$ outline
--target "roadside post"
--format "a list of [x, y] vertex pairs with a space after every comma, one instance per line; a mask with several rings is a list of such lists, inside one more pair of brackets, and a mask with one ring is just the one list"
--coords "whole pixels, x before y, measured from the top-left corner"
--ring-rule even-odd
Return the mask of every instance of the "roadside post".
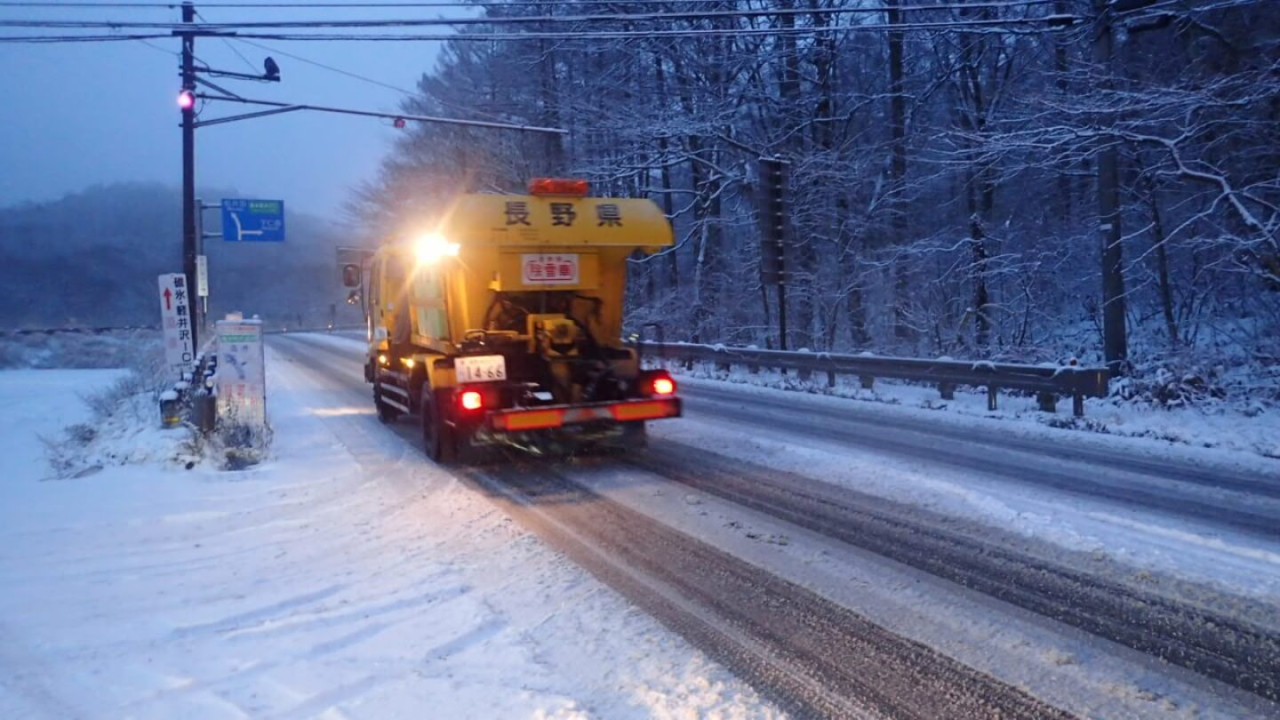
[[243, 426], [253, 432], [264, 430], [266, 425], [265, 400], [265, 370], [262, 322], [256, 319], [246, 320], [233, 317], [215, 322], [218, 351], [218, 361], [215, 382], [218, 421], [224, 424]]

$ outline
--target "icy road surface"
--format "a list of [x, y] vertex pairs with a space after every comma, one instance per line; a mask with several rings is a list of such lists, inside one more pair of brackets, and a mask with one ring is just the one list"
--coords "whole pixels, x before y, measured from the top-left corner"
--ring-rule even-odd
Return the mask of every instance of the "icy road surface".
[[[270, 413], [276, 428], [276, 457], [247, 473], [114, 468], [76, 481], [46, 482], [32, 451], [14, 481], [0, 486], [0, 716], [99, 717], [611, 717], [820, 715], [842, 717], [1279, 717], [1280, 625], [1276, 612], [1275, 476], [1221, 454], [1164, 459], [1155, 443], [1122, 446], [977, 422], [948, 422], [842, 400], [700, 382], [687, 386], [687, 418], [654, 424], [651, 452], [634, 456], [440, 470], [423, 460], [414, 424], [379, 425], [360, 374], [361, 343], [339, 337], [286, 335], [269, 340]], [[62, 415], [75, 415], [71, 391], [35, 392], [24, 378], [0, 384], [3, 429], [32, 443], [46, 394], [62, 397]]]
[[[521, 529], [486, 500], [422, 460], [419, 450], [376, 423], [368, 404], [319, 377], [273, 356], [269, 366], [270, 412], [277, 432], [272, 462], [241, 474], [147, 466], [112, 467], [79, 480], [49, 481], [39, 436], [57, 437], [61, 427], [87, 414], [78, 396], [116, 377], [104, 371], [0, 371], [0, 442], [6, 471], [0, 479], [0, 718], [184, 718], [523, 718], [773, 717], [777, 712], [740, 681]], [[138, 445], [164, 444], [158, 430], [139, 433]]]
[[[1220, 454], [1162, 459], [1158, 443], [1119, 445], [1069, 433], [1011, 432], [1008, 424], [935, 423], [848, 401], [703, 383], [687, 388], [687, 418], [654, 424], [652, 451], [632, 458], [540, 463], [515, 458], [511, 465], [458, 470], [460, 475], [544, 539], [791, 709], [829, 715], [1044, 717], [1058, 709], [1095, 717], [1275, 717], [1280, 651], [1273, 567], [1279, 554], [1273, 524], [1258, 521], [1274, 512], [1275, 477]], [[295, 336], [272, 339], [277, 358], [304, 366], [353, 402], [368, 402], [359, 374], [360, 343], [339, 337]], [[389, 429], [416, 447], [416, 428], [406, 421]]]

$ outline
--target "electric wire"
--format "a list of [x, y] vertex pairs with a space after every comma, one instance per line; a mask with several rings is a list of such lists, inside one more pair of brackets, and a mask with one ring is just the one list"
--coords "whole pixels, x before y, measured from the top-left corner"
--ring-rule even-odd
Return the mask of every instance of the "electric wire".
[[[447, 26], [477, 26], [550, 23], [649, 22], [665, 22], [675, 20], [711, 20], [729, 18], [833, 16], [856, 14], [882, 14], [885, 8], [851, 8], [783, 9], [763, 9], [581, 15], [498, 16], [418, 19], [352, 20], [302, 20], [201, 23], [104, 21], [92, 20], [0, 20], [0, 27], [23, 28], [164, 30], [177, 31], [193, 30], [206, 31], [249, 29], [375, 29]], [[972, 9], [978, 6], [939, 6], [939, 10], [954, 7]]]
[[[754, 36], [786, 37], [861, 32], [888, 32], [918, 30], [977, 32], [994, 32], [1006, 34], [1039, 34], [1061, 32], [1061, 30], [1047, 27], [1018, 27], [1045, 25], [1044, 19], [981, 20], [958, 22], [872, 23], [857, 25], [812, 26], [783, 28], [678, 29], [672, 30], [497, 33], [375, 34], [313, 34], [256, 32], [242, 33], [226, 33], [227, 38], [298, 42], [421, 42], [425, 41], [492, 42], [555, 40], [559, 41], [605, 39], [653, 39]], [[126, 33], [128, 34], [0, 36], [0, 43], [31, 43], [36, 44], [116, 41], [171, 38], [174, 33]]]

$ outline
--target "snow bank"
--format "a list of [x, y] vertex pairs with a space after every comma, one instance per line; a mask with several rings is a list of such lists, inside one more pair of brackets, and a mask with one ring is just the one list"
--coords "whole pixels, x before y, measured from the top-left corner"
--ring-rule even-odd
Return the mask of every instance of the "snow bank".
[[1225, 402], [1202, 403], [1171, 406], [1131, 401], [1118, 397], [1086, 400], [1086, 416], [1077, 419], [1070, 414], [1069, 400], [1060, 401], [1058, 414], [1039, 411], [1035, 396], [1001, 392], [998, 411], [988, 411], [985, 388], [957, 388], [954, 400], [942, 400], [936, 387], [877, 379], [873, 390], [862, 390], [856, 377], [838, 376], [836, 387], [828, 387], [825, 373], [817, 373], [806, 382], [795, 375], [763, 370], [756, 374], [736, 365], [728, 373], [706, 363], [696, 363], [691, 371], [674, 362], [667, 364], [672, 372], [685, 377], [832, 396], [866, 403], [935, 412], [939, 422], [951, 417], [978, 418], [1017, 423], [1025, 431], [1034, 428], [1083, 431], [1097, 434], [1147, 439], [1202, 448], [1212, 448], [1249, 453], [1280, 460], [1280, 408], [1256, 401], [1244, 407]]
[[[372, 417], [363, 389], [321, 385], [305, 369], [268, 359], [275, 438], [273, 457], [241, 473], [198, 466], [187, 472], [162, 463], [111, 465], [82, 479], [46, 483], [35, 433], [91, 417], [76, 397], [89, 378], [59, 372], [39, 388], [24, 377], [0, 375], [0, 424], [8, 449], [26, 448], [28, 458], [0, 484], [0, 717], [47, 718], [441, 717], [628, 718], [671, 717], [773, 717], [779, 714], [733, 677], [540, 542]], [[103, 388], [115, 375], [91, 377]]]

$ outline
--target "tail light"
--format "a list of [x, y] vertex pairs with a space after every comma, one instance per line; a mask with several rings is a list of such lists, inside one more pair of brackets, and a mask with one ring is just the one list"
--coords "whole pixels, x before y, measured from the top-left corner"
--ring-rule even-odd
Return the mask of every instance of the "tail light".
[[654, 395], [663, 396], [668, 396], [675, 393], [676, 387], [674, 380], [669, 377], [659, 376], [652, 381], [652, 390]]
[[468, 390], [461, 393], [459, 397], [459, 404], [463, 410], [474, 411], [482, 409], [483, 405], [483, 398], [480, 392], [472, 390]]

